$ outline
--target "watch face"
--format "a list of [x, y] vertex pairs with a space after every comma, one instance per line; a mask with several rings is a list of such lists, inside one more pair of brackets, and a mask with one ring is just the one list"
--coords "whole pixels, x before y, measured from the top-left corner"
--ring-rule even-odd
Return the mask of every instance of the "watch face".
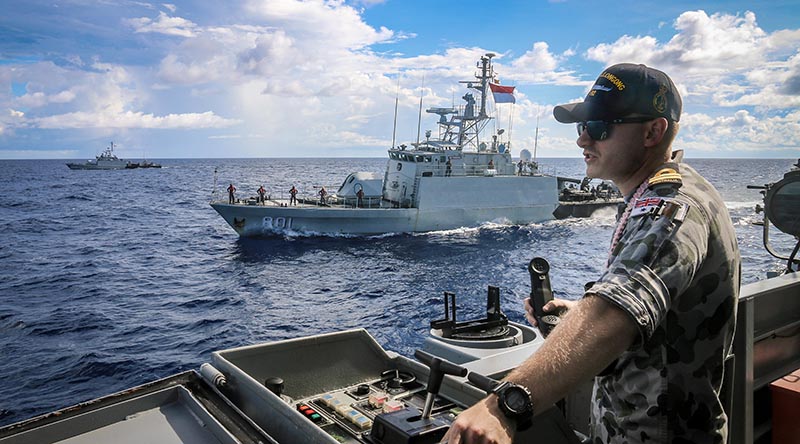
[[512, 410], [519, 413], [523, 412], [529, 399], [528, 395], [525, 391], [518, 387], [511, 387], [506, 391], [505, 396], [505, 401], [508, 407]]

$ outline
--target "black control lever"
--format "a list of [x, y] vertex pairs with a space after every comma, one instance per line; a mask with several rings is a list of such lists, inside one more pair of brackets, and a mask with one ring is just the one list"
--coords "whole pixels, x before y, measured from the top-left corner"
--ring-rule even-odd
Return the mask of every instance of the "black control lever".
[[424, 407], [421, 418], [426, 419], [430, 417], [435, 397], [438, 393], [445, 374], [462, 377], [467, 375], [467, 369], [465, 368], [420, 350], [416, 350], [414, 356], [421, 362], [427, 365], [430, 369], [428, 381], [426, 401]]
[[499, 381], [475, 372], [470, 372], [468, 376], [468, 380], [474, 385], [478, 388], [484, 391], [488, 394], [499, 384]]
[[536, 257], [529, 262], [528, 270], [531, 278], [531, 291], [530, 296], [531, 304], [534, 310], [534, 316], [537, 321], [539, 330], [541, 331], [544, 337], [547, 337], [552, 329], [559, 323], [560, 319], [557, 314], [545, 314], [543, 307], [554, 298], [553, 297], [548, 273], [550, 268], [549, 263], [544, 258]]

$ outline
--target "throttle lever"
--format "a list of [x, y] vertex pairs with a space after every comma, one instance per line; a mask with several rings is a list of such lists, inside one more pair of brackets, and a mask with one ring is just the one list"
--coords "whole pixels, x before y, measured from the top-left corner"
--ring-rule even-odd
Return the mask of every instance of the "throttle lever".
[[549, 272], [550, 266], [546, 259], [539, 257], [535, 257], [530, 262], [528, 268], [531, 280], [531, 292], [530, 294], [531, 304], [534, 310], [534, 317], [538, 323], [538, 327], [545, 339], [555, 326], [559, 323], [560, 319], [557, 314], [545, 314], [543, 307], [553, 299], [549, 276]]
[[445, 374], [462, 377], [467, 375], [467, 369], [443, 359], [439, 358], [421, 350], [416, 350], [414, 356], [421, 362], [427, 365], [430, 369], [427, 389], [426, 387], [427, 394], [421, 418], [426, 419], [430, 417], [434, 402], [435, 397], [438, 393]]
[[484, 391], [488, 394], [499, 384], [499, 381], [475, 372], [474, 371], [469, 373], [468, 378], [469, 381], [478, 388]]

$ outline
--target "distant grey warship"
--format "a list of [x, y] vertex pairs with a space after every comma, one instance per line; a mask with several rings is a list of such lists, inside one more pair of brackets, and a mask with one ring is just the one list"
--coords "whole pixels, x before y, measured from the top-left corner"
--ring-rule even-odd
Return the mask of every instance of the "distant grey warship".
[[487, 114], [486, 105], [491, 86], [497, 86], [491, 60], [494, 55], [490, 53], [481, 57], [476, 80], [462, 81], [468, 88], [478, 92], [477, 97], [468, 91], [462, 98], [466, 103], [458, 107], [426, 109], [428, 113], [438, 114], [438, 135], [433, 137], [427, 130], [425, 140], [389, 149], [387, 166], [383, 177], [364, 172], [350, 173], [334, 194], [301, 198], [295, 206], [285, 199], [216, 200], [209, 203], [241, 237], [258, 237], [285, 230], [316, 233], [374, 234], [398, 232], [423, 232], [475, 226], [491, 221], [509, 224], [525, 224], [551, 220], [558, 203], [558, 182], [555, 176], [541, 174], [533, 161], [524, 170], [513, 163], [509, 143], [498, 140], [505, 130], [482, 139], [482, 131], [493, 118]]
[[94, 160], [88, 160], [84, 163], [67, 163], [66, 165], [73, 170], [104, 170], [127, 169], [134, 167], [130, 165], [139, 165], [126, 160], [118, 158], [113, 152], [114, 144], [112, 141], [109, 146]]

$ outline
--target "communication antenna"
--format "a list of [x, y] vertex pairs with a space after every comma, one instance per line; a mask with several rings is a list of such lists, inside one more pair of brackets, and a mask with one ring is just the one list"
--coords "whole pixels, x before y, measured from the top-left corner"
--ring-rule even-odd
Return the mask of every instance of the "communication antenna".
[[417, 137], [416, 141], [418, 147], [419, 146], [420, 140], [421, 121], [422, 113], [423, 100], [424, 84], [425, 77], [423, 73], [422, 81], [422, 85], [420, 93], [419, 109], [418, 118], [418, 126]]
[[216, 166], [214, 170], [213, 182], [212, 197], [212, 201], [214, 201], [217, 195], [217, 186], [218, 170]]
[[394, 114], [392, 141], [391, 148], [393, 149], [395, 146], [396, 138], [396, 134], [397, 118], [398, 112], [399, 90], [399, 84], [400, 80], [398, 76], [397, 84], [396, 95]]
[[537, 109], [537, 121], [535, 133], [534, 151], [533, 158], [535, 162], [536, 160], [538, 141], [539, 121], [540, 116], [538, 112], [538, 106]]

